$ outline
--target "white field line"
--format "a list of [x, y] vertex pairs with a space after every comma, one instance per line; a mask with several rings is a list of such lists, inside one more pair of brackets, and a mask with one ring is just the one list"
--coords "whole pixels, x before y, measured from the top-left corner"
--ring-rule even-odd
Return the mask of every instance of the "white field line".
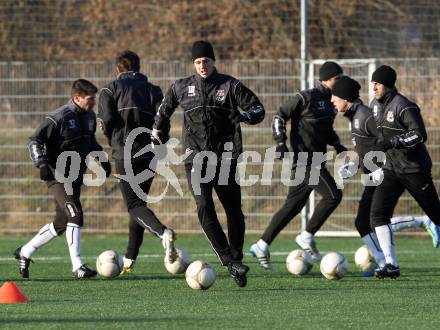
[[[49, 262], [56, 261], [64, 260], [66, 262], [70, 262], [68, 254], [65, 256], [37, 257], [31, 258], [35, 261]], [[397, 253], [411, 255], [415, 254], [419, 255], [430, 254], [433, 252], [428, 251], [424, 252], [409, 250], [398, 250]], [[162, 258], [165, 256], [162, 254], [138, 254], [138, 259]], [[190, 257], [216, 257], [214, 253], [196, 253], [194, 254], [190, 254]], [[274, 252], [270, 252], [272, 256], [286, 256], [292, 251], [276, 251]], [[14, 257], [0, 257], [0, 262], [8, 262], [16, 260]], [[354, 255], [355, 251], [337, 251], [340, 253], [347, 255]], [[89, 260], [95, 259], [97, 256], [82, 256], [82, 258]], [[250, 256], [249, 252], [244, 254], [249, 257]], [[320, 251], [325, 255], [326, 251]]]

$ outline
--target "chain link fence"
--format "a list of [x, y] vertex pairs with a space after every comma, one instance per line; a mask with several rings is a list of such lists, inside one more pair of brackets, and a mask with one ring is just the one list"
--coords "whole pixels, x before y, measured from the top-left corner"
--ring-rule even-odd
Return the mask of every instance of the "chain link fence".
[[[108, 62], [0, 62], [0, 193], [0, 233], [15, 232], [33, 232], [52, 219], [55, 204], [45, 185], [38, 179], [38, 172], [30, 161], [26, 146], [28, 138], [47, 113], [67, 102], [72, 81], [80, 77], [88, 79], [100, 87], [115, 78], [113, 64]], [[264, 151], [273, 145], [270, 123], [279, 106], [300, 89], [300, 62], [295, 60], [237, 60], [217, 63], [219, 71], [233, 75], [257, 93], [267, 110], [267, 115], [264, 121], [256, 127], [243, 126], [244, 150], [255, 150], [264, 156]], [[385, 63], [396, 68], [398, 75], [397, 87], [406, 95], [420, 104], [428, 129], [428, 146], [434, 162], [433, 177], [438, 187], [440, 170], [440, 132], [437, 128], [436, 114], [440, 100], [438, 90], [440, 67], [438, 58], [423, 59], [390, 59], [373, 61], [378, 65]], [[82, 198], [87, 231], [109, 233], [127, 231], [128, 216], [115, 178], [110, 178], [102, 187], [83, 187]], [[246, 216], [247, 228], [250, 232], [261, 232], [269, 222], [273, 214], [282, 205], [288, 190], [280, 181], [281, 162], [275, 162], [272, 183], [268, 185], [259, 182], [255, 185], [242, 188], [242, 204]], [[167, 224], [179, 231], [200, 231], [194, 201], [188, 189], [185, 175], [182, 166], [175, 166], [175, 170], [184, 193], [183, 198], [171, 187], [163, 201], [150, 205], [155, 213]], [[353, 222], [362, 188], [360, 176], [345, 182], [343, 201], [323, 227], [322, 232], [337, 231], [343, 234], [354, 230]], [[191, 63], [175, 62], [142, 62], [142, 71], [146, 73], [151, 81], [166, 90], [173, 81], [193, 72]], [[368, 103], [368, 67], [364, 61], [350, 60], [342, 63], [345, 72], [358, 80], [362, 86], [364, 102]], [[396, 208], [396, 214], [423, 214], [414, 201], [405, 193]], [[351, 147], [351, 142], [346, 119], [338, 116], [336, 126], [344, 144]], [[172, 136], [180, 139], [182, 123], [182, 111], [178, 108], [172, 120]], [[155, 177], [151, 194], [159, 195], [167, 185], [164, 177]], [[259, 164], [248, 164], [246, 173], [261, 175], [263, 166]], [[300, 217], [288, 224], [287, 231], [300, 231]], [[225, 223], [225, 216], [220, 204], [216, 200], [217, 209], [221, 221]], [[105, 147], [106, 141], [101, 132], [97, 132], [98, 139]], [[105, 149], [111, 155], [108, 145]], [[331, 162], [327, 165], [333, 171]]]

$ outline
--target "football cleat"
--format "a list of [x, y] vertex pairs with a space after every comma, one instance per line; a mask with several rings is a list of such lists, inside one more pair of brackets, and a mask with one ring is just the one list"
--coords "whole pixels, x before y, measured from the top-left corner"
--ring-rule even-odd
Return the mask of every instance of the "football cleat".
[[252, 245], [251, 246], [249, 251], [252, 256], [257, 258], [262, 268], [266, 269], [270, 269], [272, 268], [272, 264], [270, 262], [270, 253], [268, 248], [267, 251], [263, 251], [263, 250], [259, 248], [259, 247], [256, 243]]
[[428, 218], [428, 222], [424, 224], [424, 230], [431, 236], [433, 245], [436, 248], [438, 248], [440, 244], [439, 231], [439, 230], [438, 226], [429, 219]]
[[90, 269], [87, 265], [83, 264], [77, 270], [72, 273], [72, 276], [77, 279], [84, 279], [96, 277], [97, 273], [95, 270]]
[[121, 272], [121, 276], [123, 274], [131, 273], [129, 272], [133, 271], [133, 270], [135, 266], [136, 260], [127, 258], [124, 255], [123, 260], [123, 268]]
[[315, 241], [311, 239], [310, 243], [302, 239], [301, 235], [297, 235], [295, 240], [298, 246], [303, 250], [309, 254], [314, 262], [320, 262], [322, 258], [322, 256], [317, 249]]
[[247, 279], [246, 275], [249, 270], [249, 267], [245, 265], [240, 262], [230, 262], [227, 267], [229, 272], [231, 276], [239, 287], [245, 287], [247, 284]]
[[175, 239], [176, 241], [176, 236], [175, 232], [171, 229], [165, 229], [163, 234], [162, 237], [162, 244], [165, 250], [165, 257], [168, 261], [171, 264], [178, 259], [178, 254], [174, 245]]
[[24, 278], [29, 278], [29, 268], [30, 262], [34, 263], [33, 262], [30, 258], [25, 258], [27, 257], [22, 256], [21, 251], [21, 247], [19, 247], [15, 250], [14, 255], [15, 258], [18, 262], [19, 268], [19, 272], [23, 279]]
[[400, 276], [400, 268], [391, 264], [386, 264], [384, 267], [377, 269], [374, 271], [374, 276], [379, 279], [389, 278], [394, 279]]

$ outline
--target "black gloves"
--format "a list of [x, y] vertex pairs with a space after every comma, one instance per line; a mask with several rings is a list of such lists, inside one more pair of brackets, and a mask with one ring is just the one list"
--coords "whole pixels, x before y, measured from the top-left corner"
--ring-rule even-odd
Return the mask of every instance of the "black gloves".
[[53, 173], [49, 166], [50, 165], [44, 164], [39, 167], [40, 173], [40, 179], [44, 181], [51, 181], [55, 180]]
[[112, 170], [111, 165], [109, 161], [104, 161], [106, 162], [101, 162], [101, 165], [104, 170], [105, 170], [106, 174], [107, 179], [109, 176], [110, 178], [111, 172]]
[[277, 144], [275, 151], [277, 153], [279, 153], [278, 157], [275, 158], [280, 160], [284, 158], [284, 153], [289, 152], [289, 150], [285, 143], [286, 142], [281, 142]]
[[347, 148], [341, 144], [338, 144], [334, 146], [336, 153], [339, 154], [345, 151], [347, 151]]

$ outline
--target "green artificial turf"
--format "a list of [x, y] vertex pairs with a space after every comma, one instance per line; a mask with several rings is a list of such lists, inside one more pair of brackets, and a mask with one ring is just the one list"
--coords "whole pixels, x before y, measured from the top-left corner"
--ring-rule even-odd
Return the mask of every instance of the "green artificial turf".
[[[317, 238], [318, 247], [323, 251], [337, 251], [344, 254], [349, 262], [349, 273], [339, 281], [326, 280], [320, 273], [319, 265], [315, 265], [310, 273], [301, 277], [294, 277], [287, 272], [284, 262], [288, 252], [296, 248], [292, 237], [282, 235], [271, 246], [273, 269], [269, 271], [260, 268], [255, 259], [246, 254], [244, 262], [251, 267], [248, 277], [248, 286], [240, 289], [219, 264], [204, 236], [200, 235], [178, 235], [177, 246], [186, 249], [191, 255], [192, 260], [205, 260], [213, 265], [217, 274], [216, 282], [208, 291], [191, 290], [186, 283], [183, 275], [172, 275], [167, 273], [163, 265], [163, 252], [160, 241], [147, 234], [134, 272], [111, 280], [73, 280], [64, 237], [59, 238], [43, 248], [34, 255], [35, 263], [31, 264], [29, 281], [18, 277], [17, 264], [11, 257], [16, 247], [26, 242], [31, 237], [0, 237], [0, 286], [5, 281], [14, 281], [30, 300], [28, 304], [0, 304], [0, 329], [245, 329], [434, 329], [440, 326], [439, 306], [440, 280], [440, 251], [434, 249], [429, 238], [396, 237], [396, 248], [402, 274], [398, 280], [379, 280], [359, 277], [353, 261], [354, 252], [362, 244], [358, 238]], [[104, 250], [112, 249], [123, 252], [126, 244], [126, 236], [110, 236], [106, 237], [84, 236], [82, 242], [82, 253], [88, 263], [94, 267], [96, 256]], [[246, 239], [245, 250], [259, 237], [250, 234]]]

